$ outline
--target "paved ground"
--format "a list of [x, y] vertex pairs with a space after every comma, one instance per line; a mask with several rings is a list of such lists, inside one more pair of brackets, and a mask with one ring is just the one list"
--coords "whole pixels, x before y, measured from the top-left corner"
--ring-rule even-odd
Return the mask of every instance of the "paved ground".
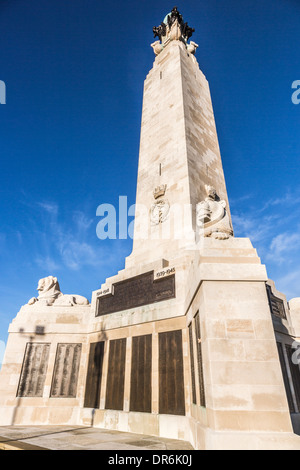
[[12, 450], [17, 448], [21, 450], [116, 450], [194, 450], [188, 442], [143, 435], [94, 428], [74, 426], [4, 426], [0, 428], [0, 450]]

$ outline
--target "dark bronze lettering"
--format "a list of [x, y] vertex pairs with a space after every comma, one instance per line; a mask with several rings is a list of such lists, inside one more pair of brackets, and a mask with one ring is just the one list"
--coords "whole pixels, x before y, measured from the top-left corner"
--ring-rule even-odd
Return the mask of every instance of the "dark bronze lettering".
[[87, 373], [85, 394], [84, 407], [91, 408], [99, 408], [100, 402], [101, 383], [102, 375], [102, 371], [104, 351], [104, 344], [103, 340], [102, 342], [91, 343], [90, 346], [89, 358], [88, 369]]
[[42, 397], [48, 364], [50, 347], [50, 344], [46, 343], [27, 343], [20, 378], [17, 394], [18, 397]]
[[282, 373], [285, 389], [289, 407], [290, 412], [293, 413], [295, 412], [295, 407], [293, 401], [291, 389], [288, 375], [287, 368], [284, 356], [283, 348], [283, 344], [277, 341], [277, 345], [280, 362]]
[[164, 414], [185, 415], [185, 403], [184, 386], [183, 363], [182, 336], [182, 330], [159, 333], [159, 413]]
[[78, 375], [80, 362], [81, 350], [82, 345], [77, 343], [60, 343], [57, 347], [56, 357], [55, 362], [50, 396], [57, 398], [76, 398]]
[[132, 337], [132, 353], [131, 376], [130, 408], [130, 411], [143, 412], [151, 413], [152, 387], [151, 379], [152, 369], [152, 335], [142, 335], [144, 336]]
[[283, 300], [277, 297], [273, 294], [270, 286], [266, 284], [268, 298], [270, 309], [272, 314], [279, 317], [283, 319], [286, 319], [286, 314]]
[[97, 299], [96, 316], [99, 316], [112, 313], [153, 303], [165, 300], [175, 297], [175, 274], [154, 281], [154, 272], [152, 271], [120, 282], [113, 285], [113, 294], [102, 296]]
[[126, 349], [126, 337], [121, 339], [113, 340], [110, 341], [109, 352], [108, 371], [107, 378], [106, 399], [105, 408], [115, 410], [123, 410], [124, 392], [125, 369]]
[[189, 332], [189, 336], [190, 356], [190, 361], [191, 373], [192, 393], [192, 400], [195, 405], [196, 403], [196, 394], [195, 375], [195, 368], [194, 359], [193, 340], [193, 331], [192, 324], [191, 322], [188, 328]]
[[204, 385], [204, 381], [203, 364], [202, 355], [201, 334], [200, 324], [199, 311], [195, 316], [195, 326], [196, 338], [197, 352], [198, 374], [199, 381], [200, 397], [200, 405], [204, 407], [206, 406], [205, 392]]

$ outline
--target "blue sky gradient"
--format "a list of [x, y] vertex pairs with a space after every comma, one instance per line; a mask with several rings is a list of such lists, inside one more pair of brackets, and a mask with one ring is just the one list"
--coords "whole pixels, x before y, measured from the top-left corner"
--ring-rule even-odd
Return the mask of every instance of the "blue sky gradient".
[[[124, 267], [124, 258], [131, 253], [132, 240], [99, 240], [96, 235], [98, 204], [109, 203], [118, 206], [119, 195], [128, 196], [128, 207], [135, 201], [143, 86], [143, 82], [154, 61], [152, 27], [158, 25], [175, 4], [164, 1], [104, 2], [97, 0], [0, 0], [0, 79], [6, 83], [6, 105], [0, 105], [0, 169], [1, 187], [0, 210], [0, 341], [6, 341], [8, 326], [22, 305], [35, 295], [38, 279], [50, 275], [58, 276], [62, 293], [83, 295], [90, 299], [92, 291], [99, 288], [105, 279]], [[298, 0], [193, 0], [177, 2], [177, 6], [186, 21], [196, 30], [192, 39], [199, 45], [196, 57], [210, 84], [228, 193], [236, 236], [249, 237], [279, 290], [291, 298], [300, 295], [300, 202], [299, 167], [300, 145], [300, 106], [292, 103], [292, 83], [300, 78], [300, 4]]]

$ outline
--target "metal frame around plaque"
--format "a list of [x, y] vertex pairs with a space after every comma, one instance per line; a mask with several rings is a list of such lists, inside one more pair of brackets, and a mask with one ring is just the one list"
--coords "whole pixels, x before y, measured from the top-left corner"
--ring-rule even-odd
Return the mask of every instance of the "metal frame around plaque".
[[104, 295], [101, 294], [97, 299], [96, 310], [96, 316], [100, 316], [146, 305], [162, 301], [171, 299], [176, 297], [175, 284], [175, 274], [168, 275], [165, 277], [154, 279], [154, 271], [152, 271], [112, 284], [111, 293]]

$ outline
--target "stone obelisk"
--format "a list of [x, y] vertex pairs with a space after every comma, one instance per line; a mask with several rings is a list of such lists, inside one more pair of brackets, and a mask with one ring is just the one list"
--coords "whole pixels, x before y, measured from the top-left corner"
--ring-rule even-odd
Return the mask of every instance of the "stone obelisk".
[[195, 209], [197, 204], [207, 196], [205, 187], [209, 185], [218, 188], [218, 197], [225, 201], [229, 213], [228, 200], [218, 141], [209, 85], [196, 60], [195, 53], [198, 46], [194, 42], [186, 43], [193, 31], [189, 26], [183, 31], [180, 23], [182, 16], [174, 9], [155, 31], [160, 39], [152, 44], [156, 57], [154, 64], [145, 81], [144, 90], [140, 147], [136, 203], [137, 207], [133, 248], [129, 263], [153, 260], [153, 254], [163, 257], [191, 245], [196, 227]]
[[[190, 363], [192, 380], [189, 391], [193, 398], [188, 411], [193, 442], [196, 448], [300, 448], [299, 439], [293, 436], [291, 423], [266, 292], [267, 273], [249, 239], [234, 238], [225, 181], [208, 82], [199, 67], [195, 55], [197, 44], [189, 40], [193, 32], [175, 7], [153, 31], [158, 38], [152, 45], [156, 58], [152, 69], [145, 80], [137, 190], [137, 209], [133, 250], [126, 263], [128, 268], [141, 266], [160, 258], [176, 268], [177, 307], [186, 320], [189, 336]], [[164, 236], [164, 227], [167, 223], [169, 238]], [[178, 237], [178, 223], [183, 229]], [[181, 313], [173, 309], [170, 316]], [[196, 370], [196, 379], [192, 378]]]

